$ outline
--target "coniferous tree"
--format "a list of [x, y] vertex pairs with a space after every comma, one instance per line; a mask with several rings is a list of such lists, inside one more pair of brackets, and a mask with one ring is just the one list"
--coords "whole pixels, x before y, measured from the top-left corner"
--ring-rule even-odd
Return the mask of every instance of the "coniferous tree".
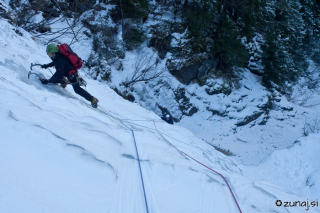
[[320, 6], [319, 1], [315, 0], [301, 0], [301, 6], [302, 6], [301, 10], [300, 10], [303, 15], [303, 19], [306, 26], [305, 31], [305, 36], [303, 41], [303, 45], [305, 46], [306, 51], [311, 59], [318, 64], [320, 64], [320, 10]]
[[307, 55], [304, 46], [302, 42], [304, 38], [305, 27], [300, 10], [301, 6], [297, 0], [295, 0], [288, 2], [284, 0], [268, 1], [264, 22], [266, 27], [262, 29], [265, 40], [265, 45], [262, 46], [263, 53], [263, 62], [264, 68], [263, 81], [267, 86], [271, 86], [274, 83], [281, 86], [283, 90], [288, 88], [285, 87], [290, 83], [295, 82], [301, 73], [305, 72], [308, 66], [307, 59]]
[[239, 34], [234, 24], [227, 15], [222, 15], [223, 22], [222, 20], [219, 27], [218, 27], [215, 39], [215, 45], [214, 54], [218, 61], [218, 69], [219, 69], [225, 72], [229, 72], [232, 71], [232, 67], [235, 66], [244, 67], [246, 62], [248, 59], [247, 52], [244, 47], [241, 43]]

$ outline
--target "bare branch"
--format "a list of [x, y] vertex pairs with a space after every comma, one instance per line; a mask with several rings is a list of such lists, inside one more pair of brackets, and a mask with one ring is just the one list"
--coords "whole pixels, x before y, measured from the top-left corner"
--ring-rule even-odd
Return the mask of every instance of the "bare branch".
[[137, 82], [142, 82], [140, 81], [147, 82], [153, 80], [161, 76], [166, 70], [165, 68], [160, 70], [158, 68], [159, 60], [158, 58], [154, 59], [154, 52], [151, 56], [147, 54], [149, 53], [146, 53], [142, 54], [138, 54], [135, 61], [133, 74], [125, 80], [122, 84], [126, 87], [128, 87]]
[[288, 100], [301, 106], [306, 107], [311, 107], [315, 106], [320, 105], [320, 99], [319, 94], [320, 86], [319, 67], [316, 67], [306, 75], [304, 76], [305, 80], [297, 85], [296, 85], [295, 89], [292, 94], [288, 97]]
[[70, 24], [68, 20], [64, 14], [64, 13], [61, 8], [59, 4], [58, 4], [56, 0], [53, 0], [57, 5], [62, 14], [66, 21], [73, 33], [76, 40], [77, 41], [78, 41], [77, 37], [73, 29], [73, 28]]
[[305, 118], [303, 129], [303, 132], [304, 136], [308, 136], [311, 132], [312, 133], [318, 134], [320, 131], [320, 117], [318, 112], [317, 115], [315, 117], [310, 119], [311, 118]]
[[62, 36], [68, 32], [68, 29], [65, 29], [65, 31], [57, 36], [49, 40], [47, 43], [48, 44], [52, 41], [56, 39], [57, 38], [61, 37]]

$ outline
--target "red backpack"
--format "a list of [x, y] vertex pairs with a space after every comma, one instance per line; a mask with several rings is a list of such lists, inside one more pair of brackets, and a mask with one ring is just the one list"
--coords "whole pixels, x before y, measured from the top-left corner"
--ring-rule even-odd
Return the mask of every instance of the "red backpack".
[[82, 67], [82, 62], [80, 57], [74, 52], [72, 50], [69, 46], [68, 44], [60, 44], [62, 45], [57, 45], [59, 49], [60, 53], [67, 57], [71, 62], [73, 66], [73, 69], [70, 71], [69, 72], [70, 75], [72, 75], [78, 70]]

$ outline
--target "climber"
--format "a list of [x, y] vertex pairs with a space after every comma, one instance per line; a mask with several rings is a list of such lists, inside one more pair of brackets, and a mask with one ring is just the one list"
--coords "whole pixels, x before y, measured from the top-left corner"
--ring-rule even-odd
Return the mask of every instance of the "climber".
[[[41, 84], [56, 83], [62, 83], [60, 84], [64, 87], [68, 84], [65, 81], [64, 77], [68, 77], [67, 78], [72, 85], [75, 92], [87, 100], [91, 102], [92, 107], [97, 108], [98, 104], [98, 99], [94, 97], [81, 87], [77, 78], [78, 73], [74, 65], [70, 59], [60, 52], [58, 45], [54, 44], [49, 44], [46, 49], [47, 54], [52, 60], [52, 62], [48, 64], [44, 64], [40, 66], [45, 69], [49, 67], [55, 66], [56, 71], [50, 79], [41, 79], [39, 80], [43, 83]], [[79, 56], [75, 55], [71, 49], [71, 54], [73, 54], [77, 57]]]
[[173, 124], [173, 120], [169, 114], [168, 114], [164, 117], [162, 117], [160, 118], [170, 124]]

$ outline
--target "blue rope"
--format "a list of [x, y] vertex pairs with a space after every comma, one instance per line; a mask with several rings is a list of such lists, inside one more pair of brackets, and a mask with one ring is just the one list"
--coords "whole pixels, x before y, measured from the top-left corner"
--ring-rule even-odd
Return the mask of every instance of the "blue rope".
[[138, 158], [138, 162], [140, 173], [141, 178], [142, 182], [143, 192], [144, 192], [144, 196], [146, 207], [147, 213], [149, 213], [148, 208], [148, 206], [146, 196], [145, 190], [143, 177], [141, 168], [139, 156], [136, 142], [134, 132], [131, 128], [131, 130], [134, 140], [136, 153]]
[[139, 155], [137, 147], [137, 145], [133, 129], [132, 129], [123, 123], [122, 120], [111, 115], [104, 109], [100, 106], [100, 108], [106, 112], [107, 114], [108, 115], [118, 120], [127, 128], [131, 130], [132, 134], [134, 140], [135, 148], [136, 153], [139, 167], [140, 175], [142, 183], [143, 190], [147, 213], [149, 213], [147, 201], [145, 190], [144, 181], [143, 177], [142, 172], [140, 161]]

